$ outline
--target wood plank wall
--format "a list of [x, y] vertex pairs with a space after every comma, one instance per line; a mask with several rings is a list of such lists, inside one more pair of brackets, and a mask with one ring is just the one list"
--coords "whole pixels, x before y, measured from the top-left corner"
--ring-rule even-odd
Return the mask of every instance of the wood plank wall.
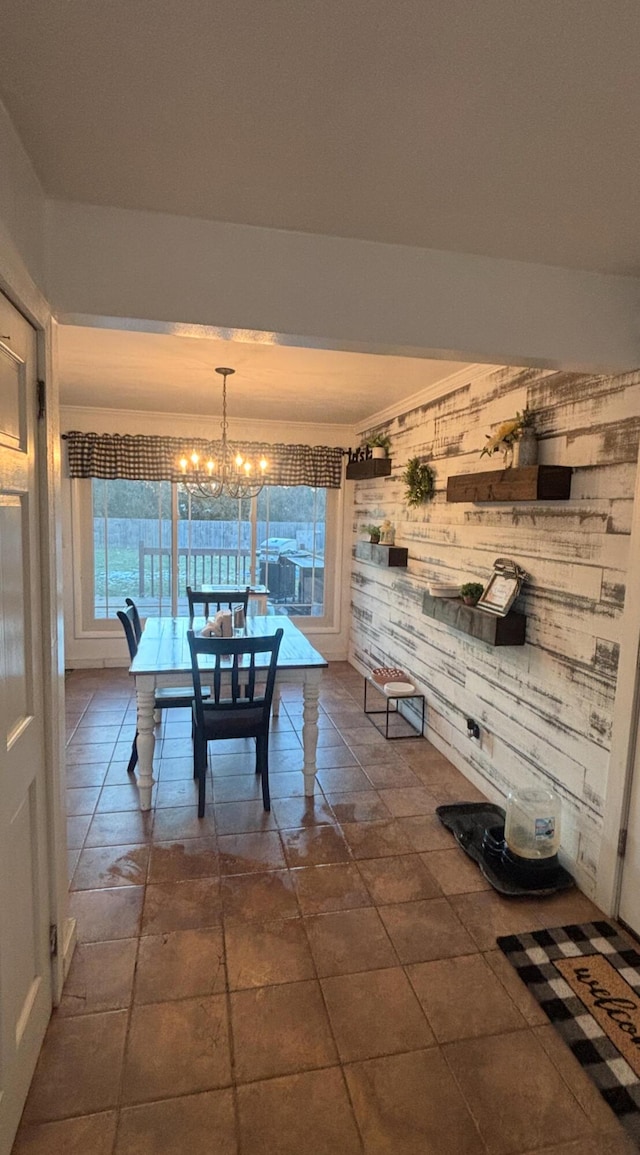
[[[609, 377], [526, 369], [490, 370], [389, 421], [384, 427], [391, 437], [392, 472], [390, 478], [355, 483], [353, 542], [362, 539], [361, 526], [389, 517], [396, 529], [396, 544], [409, 547], [407, 570], [385, 569], [353, 559], [351, 659], [364, 669], [383, 663], [408, 669], [427, 694], [429, 738], [496, 800], [512, 787], [548, 782], [563, 799], [563, 852], [586, 892], [593, 892], [599, 849], [607, 775], [640, 424], [640, 371]], [[573, 466], [571, 499], [562, 502], [482, 505], [445, 503], [447, 476], [500, 467], [501, 459], [478, 456], [487, 432], [526, 407], [534, 412], [542, 463]], [[430, 580], [487, 581], [497, 556], [513, 557], [531, 576], [516, 605], [527, 615], [527, 644], [521, 648], [493, 649], [421, 614], [422, 593]], [[431, 503], [410, 511], [406, 505], [401, 475], [408, 459], [423, 454], [436, 470], [436, 496]], [[473, 717], [482, 729], [480, 746], [467, 737], [466, 717]]]

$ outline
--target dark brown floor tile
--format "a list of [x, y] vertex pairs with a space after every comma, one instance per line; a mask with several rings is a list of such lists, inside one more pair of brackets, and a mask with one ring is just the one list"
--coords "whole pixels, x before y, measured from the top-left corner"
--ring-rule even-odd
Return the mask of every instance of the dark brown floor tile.
[[230, 997], [236, 1078], [240, 1083], [336, 1064], [337, 1057], [319, 984], [316, 980], [233, 992]]
[[199, 819], [196, 803], [190, 806], [168, 807], [156, 809], [153, 827], [153, 838], [155, 843], [183, 840], [201, 839], [215, 836], [215, 820], [212, 805], [207, 803], [204, 816]]
[[272, 812], [275, 816], [278, 827], [282, 829], [297, 829], [322, 825], [336, 825], [336, 817], [328, 803], [318, 791], [314, 796], [308, 797], [303, 795], [293, 798], [272, 798]]
[[92, 815], [100, 795], [100, 787], [83, 788], [67, 789], [66, 794], [66, 805], [67, 815], [71, 816], [76, 815]]
[[269, 811], [265, 811], [261, 798], [257, 800], [229, 802], [214, 806], [214, 811], [216, 831], [220, 835], [258, 831], [274, 829], [276, 825], [275, 815]]
[[[371, 783], [360, 766], [355, 765], [355, 760], [349, 751], [349, 757], [352, 763], [334, 768], [318, 769], [317, 780], [325, 794], [346, 791], [350, 792], [366, 790], [371, 787]], [[331, 750], [325, 750], [325, 754], [329, 754]]]
[[407, 974], [422, 1005], [437, 1039], [441, 1043], [464, 1038], [491, 1035], [506, 1031], [523, 1029], [527, 1024], [480, 953], [419, 963], [407, 967]]
[[302, 763], [301, 756], [296, 753], [289, 756], [293, 770], [274, 772], [273, 765], [281, 765], [282, 755], [278, 756], [278, 762], [273, 764], [270, 770], [269, 779], [270, 793], [272, 800], [279, 798], [290, 798], [304, 796], [304, 779], [301, 769]]
[[193, 784], [193, 756], [173, 759], [161, 759], [157, 775], [158, 779], [160, 783], [166, 783], [173, 780], [188, 780]]
[[83, 789], [90, 788], [102, 787], [105, 780], [108, 768], [107, 762], [93, 764], [72, 766], [67, 766], [65, 774], [66, 782], [67, 787], [73, 789], [79, 788]]
[[306, 915], [371, 906], [371, 899], [357, 867], [354, 863], [338, 863], [298, 869], [292, 871], [292, 878], [302, 913]]
[[175, 1098], [123, 1109], [120, 1118], [117, 1143], [114, 1155], [184, 1155], [188, 1152], [192, 1155], [237, 1155], [236, 1131], [232, 1092], [229, 1088]]
[[436, 803], [435, 799], [423, 785], [414, 787], [394, 788], [381, 790], [381, 794], [387, 807], [392, 815], [397, 818], [433, 813]]
[[447, 895], [451, 894], [468, 893], [490, 889], [490, 885], [481, 872], [477, 864], [460, 848], [449, 849], [429, 852], [422, 855], [422, 859], [426, 867], [437, 881], [443, 893]]
[[638, 1148], [619, 1126], [615, 1132], [606, 1134], [600, 1133], [583, 1137], [578, 1140], [551, 1146], [527, 1152], [526, 1155], [637, 1155]]
[[452, 834], [444, 827], [436, 815], [429, 814], [420, 816], [411, 816], [398, 819], [398, 824], [410, 842], [412, 849], [419, 852], [456, 849], [457, 845]]
[[226, 926], [226, 946], [229, 990], [235, 990], [281, 983], [290, 983], [315, 977], [315, 970], [303, 923], [299, 917], [284, 920], [264, 922], [250, 921], [237, 922]]
[[378, 914], [374, 907], [309, 916], [306, 920], [307, 932], [318, 973], [321, 977], [396, 966], [397, 958]]
[[483, 1038], [447, 1044], [442, 1051], [476, 1120], [490, 1155], [504, 1155], [542, 1146], [551, 1135], [559, 1142], [586, 1136], [591, 1129], [591, 1124], [564, 1083], [531, 1030], [493, 1036], [489, 1047]]
[[213, 784], [213, 798], [215, 805], [229, 802], [258, 800], [262, 797], [260, 777], [254, 773], [249, 774], [215, 778]]
[[226, 987], [223, 938], [221, 928], [182, 930], [141, 938], [139, 948], [134, 997], [136, 1003], [158, 1002], [216, 994], [224, 991]]
[[367, 860], [359, 860], [358, 867], [372, 897], [374, 904], [380, 905], [440, 897], [441, 893], [439, 886], [425, 867], [417, 854], [413, 854]]
[[342, 1074], [338, 1067], [327, 1068], [291, 1075], [238, 1087], [238, 1102], [242, 1151], [252, 1155], [262, 1152], [269, 1155], [301, 1155], [304, 1151], [311, 1155], [360, 1155], [362, 1148]]
[[510, 963], [501, 950], [497, 949], [484, 953], [483, 957], [529, 1026], [546, 1024], [549, 1020], [537, 1001], [519, 977], [515, 969]]
[[107, 847], [85, 849], [81, 853], [72, 882], [72, 890], [91, 890], [101, 888], [110, 888], [122, 886], [135, 886], [145, 884], [149, 854], [149, 847], [141, 845], [111, 845]]
[[156, 807], [160, 809], [171, 808], [188, 808], [193, 812], [198, 806], [198, 784], [191, 775], [175, 779], [163, 777], [162, 764], [156, 789], [155, 800]]
[[89, 1115], [38, 1125], [21, 1127], [16, 1138], [11, 1155], [90, 1155], [112, 1155], [116, 1126], [116, 1111], [111, 1111], [99, 1114]]
[[66, 760], [67, 767], [108, 763], [112, 756], [115, 744], [114, 742], [103, 743], [79, 744], [67, 747]]
[[485, 1155], [485, 1149], [460, 1092], [447, 1066], [437, 1048], [375, 1059], [349, 1066], [344, 1070], [367, 1155]]
[[139, 809], [114, 813], [96, 813], [91, 822], [85, 843], [85, 848], [95, 848], [109, 846], [123, 846], [129, 844], [143, 844], [150, 840], [153, 824], [153, 815], [152, 811], [141, 812]]
[[434, 1037], [403, 969], [398, 967], [321, 979], [321, 983], [340, 1057], [344, 1063], [400, 1052], [420, 1049], [434, 1044]]
[[348, 844], [355, 858], [363, 859], [402, 854], [411, 852], [412, 848], [407, 838], [397, 820], [391, 819], [387, 821], [356, 823], [341, 823], [342, 829]]
[[144, 894], [144, 887], [128, 887], [126, 888], [72, 892], [69, 899], [70, 915], [77, 920], [78, 942], [93, 942], [136, 937], [139, 933]]
[[49, 1024], [29, 1093], [23, 1119], [26, 1124], [40, 1123], [75, 1115], [91, 1114], [103, 1111], [116, 1105], [119, 1092], [127, 1022], [127, 1014], [124, 1010], [104, 1013], [70, 1017], [54, 1017]]
[[149, 882], [154, 883], [174, 882], [200, 878], [217, 876], [219, 872], [219, 860], [214, 837], [191, 839], [155, 843], [152, 847], [149, 868]]
[[294, 830], [281, 830], [281, 836], [287, 863], [290, 868], [312, 866], [349, 861], [352, 857], [341, 830], [336, 826], [322, 825]]
[[140, 805], [140, 798], [136, 778], [129, 775], [127, 780], [121, 784], [105, 785], [101, 792], [97, 807], [97, 813], [110, 813], [124, 811], [139, 811]]
[[146, 889], [142, 921], [142, 935], [158, 934], [181, 930], [215, 927], [221, 923], [221, 903], [219, 878], [215, 877], [170, 883], [149, 884]]
[[78, 815], [67, 817], [66, 825], [67, 829], [67, 845], [68, 849], [78, 849], [82, 848], [88, 830], [92, 820], [91, 815]]
[[327, 795], [327, 801], [337, 820], [341, 823], [352, 823], [366, 821], [384, 820], [390, 817], [389, 812], [381, 796], [376, 790], [368, 790], [354, 792], [332, 793]]
[[278, 831], [261, 831], [258, 832], [220, 836], [218, 840], [221, 873], [229, 875], [283, 869], [287, 866]]
[[131, 998], [138, 943], [136, 938], [106, 942], [79, 944], [76, 948], [57, 1012], [58, 1016], [83, 1014], [129, 1007]]
[[450, 907], [447, 900], [438, 898], [429, 900], [380, 907], [380, 915], [401, 961], [406, 964], [440, 958], [446, 958], [475, 952], [475, 944]]
[[421, 781], [406, 762], [396, 757], [393, 743], [388, 749], [388, 757], [381, 757], [378, 751], [373, 759], [370, 752], [366, 758], [360, 752], [359, 756], [368, 778], [373, 786], [379, 790], [420, 787]]
[[231, 1075], [226, 1000], [224, 994], [177, 1001], [134, 1006], [127, 1045], [122, 1100], [127, 1104], [192, 1093], [230, 1085]]
[[225, 923], [231, 924], [235, 922], [250, 920], [264, 920], [297, 917], [299, 913], [292, 877], [288, 871], [270, 871], [270, 872], [228, 876], [221, 878], [221, 894]]
[[479, 949], [483, 951], [494, 950], [497, 936], [521, 933], [537, 929], [542, 929], [545, 924], [538, 912], [538, 900], [526, 900], [504, 897], [493, 890], [475, 893], [451, 895], [449, 900], [456, 913], [473, 938]]

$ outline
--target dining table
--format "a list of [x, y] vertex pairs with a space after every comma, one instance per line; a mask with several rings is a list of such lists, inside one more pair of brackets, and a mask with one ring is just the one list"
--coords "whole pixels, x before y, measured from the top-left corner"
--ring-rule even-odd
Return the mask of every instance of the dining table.
[[[192, 668], [187, 633], [190, 627], [197, 633], [205, 626], [206, 619], [182, 617], [150, 617], [146, 619], [136, 654], [129, 671], [135, 682], [137, 710], [138, 786], [141, 811], [149, 810], [152, 804], [153, 770], [157, 713], [155, 706], [156, 688], [192, 685]], [[304, 794], [312, 797], [315, 787], [319, 689], [322, 670], [328, 666], [328, 662], [311, 644], [302, 632], [287, 616], [271, 615], [248, 616], [240, 636], [255, 637], [272, 636], [280, 627], [284, 630], [277, 661], [276, 683], [272, 711], [277, 716], [280, 704], [280, 687], [284, 684], [296, 684], [302, 687], [303, 705], [301, 770], [304, 776]], [[268, 666], [270, 656], [257, 654], [255, 664]], [[226, 660], [231, 671], [231, 660], [227, 659], [221, 664], [224, 672]], [[206, 659], [202, 664], [206, 679]]]

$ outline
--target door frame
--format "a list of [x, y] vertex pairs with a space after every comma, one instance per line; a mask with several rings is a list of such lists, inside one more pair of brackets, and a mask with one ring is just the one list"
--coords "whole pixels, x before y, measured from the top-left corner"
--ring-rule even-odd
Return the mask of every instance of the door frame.
[[640, 450], [639, 452], [636, 475], [628, 558], [624, 609], [620, 625], [620, 647], [612, 730], [612, 739], [606, 790], [601, 845], [597, 874], [595, 901], [607, 914], [616, 918], [619, 908], [624, 858], [619, 853], [619, 836], [628, 819], [634, 773], [640, 773], [640, 752], [638, 748], [640, 699], [640, 592], [630, 580], [630, 575], [640, 572]]
[[40, 584], [44, 713], [47, 846], [51, 920], [56, 932], [57, 950], [52, 957], [52, 995], [54, 1006], [59, 1003], [76, 941], [75, 920], [69, 918], [65, 789], [64, 675], [64, 642], [62, 589], [61, 486], [59, 418], [59, 394], [57, 372], [57, 326], [48, 303], [31, 278], [12, 245], [0, 243], [0, 290], [34, 327], [37, 335], [37, 376], [46, 383], [45, 413], [38, 421], [35, 436], [40, 528]]

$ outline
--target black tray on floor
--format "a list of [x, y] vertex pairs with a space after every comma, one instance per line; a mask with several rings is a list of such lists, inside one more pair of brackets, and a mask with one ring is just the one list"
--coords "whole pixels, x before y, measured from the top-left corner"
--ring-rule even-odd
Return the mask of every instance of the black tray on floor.
[[504, 829], [505, 813], [503, 808], [487, 802], [473, 802], [443, 805], [436, 808], [436, 813], [444, 826], [451, 831], [461, 847], [478, 865], [484, 877], [500, 893], [510, 896], [532, 896], [543, 897], [568, 888], [574, 884], [572, 876], [559, 864], [545, 879], [547, 886], [531, 888], [514, 881], [507, 869], [495, 855], [487, 856], [483, 844], [487, 830]]

